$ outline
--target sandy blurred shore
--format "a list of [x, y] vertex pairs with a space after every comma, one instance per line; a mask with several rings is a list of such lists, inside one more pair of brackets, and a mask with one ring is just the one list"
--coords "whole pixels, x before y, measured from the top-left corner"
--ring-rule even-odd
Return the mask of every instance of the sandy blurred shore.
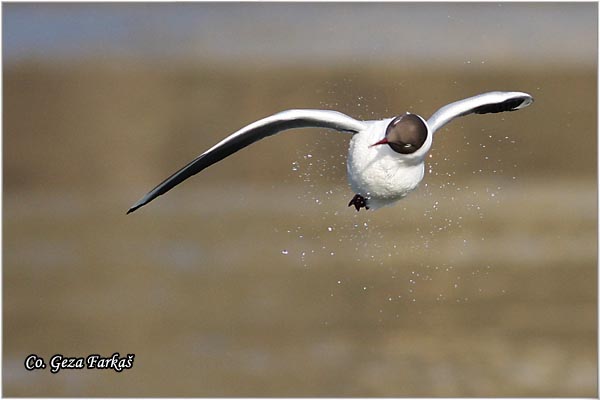
[[[461, 178], [480, 168], [496, 167], [512, 177], [515, 169], [540, 176], [592, 177], [596, 169], [596, 121], [595, 70], [583, 68], [481, 72], [477, 69], [449, 69], [441, 75], [436, 68], [387, 69], [380, 66], [319, 69], [256, 66], [240, 69], [228, 65], [148, 64], [131, 63], [117, 59], [76, 64], [25, 62], [6, 66], [4, 71], [5, 115], [5, 184], [7, 189], [20, 186], [52, 190], [77, 184], [79, 188], [100, 186], [120, 190], [138, 182], [150, 186], [230, 133], [259, 118], [290, 108], [321, 108], [338, 110], [357, 118], [378, 119], [409, 111], [429, 117], [440, 105], [489, 90], [519, 90], [531, 93], [537, 102], [525, 112], [465, 118], [454, 122], [437, 135], [433, 151], [434, 163], [443, 163]], [[311, 151], [317, 160], [343, 162], [348, 138], [310, 128], [273, 137], [235, 155], [233, 161], [204, 172], [204, 182], [236, 179], [269, 182], [286, 178], [291, 162]], [[326, 174], [336, 179], [344, 176], [345, 168], [332, 169]]]

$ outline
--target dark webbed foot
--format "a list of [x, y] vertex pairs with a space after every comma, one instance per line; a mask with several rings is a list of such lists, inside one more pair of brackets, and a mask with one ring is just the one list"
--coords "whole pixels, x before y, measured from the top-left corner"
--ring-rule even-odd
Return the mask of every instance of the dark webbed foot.
[[362, 196], [358, 194], [356, 194], [349, 203], [348, 206], [349, 207], [353, 205], [356, 209], [358, 212], [362, 208], [364, 208], [368, 210], [369, 208], [367, 204], [367, 200]]

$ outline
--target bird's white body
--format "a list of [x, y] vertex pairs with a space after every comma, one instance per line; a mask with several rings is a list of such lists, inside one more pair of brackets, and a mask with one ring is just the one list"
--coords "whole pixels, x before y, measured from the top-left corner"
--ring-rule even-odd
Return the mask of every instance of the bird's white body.
[[472, 114], [485, 114], [519, 110], [531, 104], [534, 100], [529, 94], [520, 92], [501, 92], [496, 91], [481, 94], [451, 103], [437, 110], [427, 121], [417, 114], [411, 114], [375, 121], [359, 121], [339, 112], [328, 110], [287, 110], [259, 120], [233, 133], [203, 153], [166, 179], [132, 206], [127, 213], [133, 212], [197, 173], [257, 141], [282, 131], [295, 128], [312, 127], [333, 129], [354, 135], [350, 143], [347, 163], [348, 181], [356, 195], [348, 205], [359, 208], [374, 209], [393, 204], [415, 189], [424, 177], [424, 163], [426, 155], [431, 147], [434, 133], [454, 118]]
[[402, 198], [415, 189], [424, 177], [424, 166], [425, 156], [431, 145], [431, 135], [429, 134], [424, 146], [415, 153], [401, 157], [388, 146], [371, 146], [385, 136], [386, 129], [392, 118], [376, 121], [365, 121], [366, 128], [353, 136], [350, 143], [347, 162], [347, 173], [349, 183], [353, 191], [367, 199], [370, 208], [375, 209], [385, 206], [391, 205]]

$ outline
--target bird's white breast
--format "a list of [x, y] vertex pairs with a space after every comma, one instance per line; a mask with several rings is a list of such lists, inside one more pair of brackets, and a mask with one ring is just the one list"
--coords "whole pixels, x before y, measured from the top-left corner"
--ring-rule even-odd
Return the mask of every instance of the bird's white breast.
[[385, 135], [386, 129], [392, 118], [378, 121], [369, 121], [366, 129], [354, 135], [350, 143], [347, 165], [348, 179], [353, 191], [367, 199], [369, 207], [374, 209], [391, 204], [407, 195], [411, 191], [415, 189], [424, 176], [424, 155], [417, 157], [396, 153], [387, 145], [370, 146], [382, 139]]

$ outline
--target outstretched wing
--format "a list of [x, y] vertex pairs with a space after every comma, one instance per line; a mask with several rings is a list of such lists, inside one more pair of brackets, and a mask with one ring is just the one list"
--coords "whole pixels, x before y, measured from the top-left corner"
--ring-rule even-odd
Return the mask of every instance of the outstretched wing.
[[365, 124], [346, 115], [335, 111], [323, 110], [289, 110], [278, 113], [255, 122], [235, 132], [200, 155], [195, 159], [165, 180], [143, 197], [128, 210], [128, 214], [147, 204], [157, 197], [165, 193], [188, 178], [243, 148], [259, 140], [287, 129], [309, 127], [318, 127], [334, 129], [355, 134], [365, 128]]
[[478, 114], [495, 113], [518, 110], [528, 106], [533, 102], [533, 98], [529, 94], [521, 92], [504, 92], [496, 91], [482, 94], [458, 101], [447, 105], [439, 109], [431, 116], [427, 122], [432, 134], [437, 130], [455, 118], [467, 115], [474, 113]]

